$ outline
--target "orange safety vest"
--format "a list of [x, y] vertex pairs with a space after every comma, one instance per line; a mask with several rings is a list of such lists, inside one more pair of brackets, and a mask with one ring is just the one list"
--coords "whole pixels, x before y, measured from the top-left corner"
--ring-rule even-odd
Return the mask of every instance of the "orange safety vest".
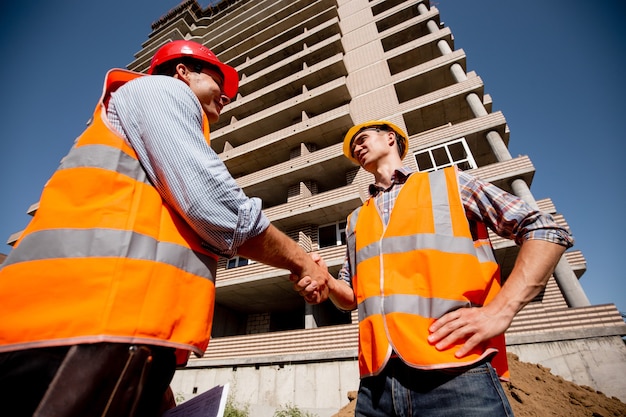
[[[217, 256], [205, 249], [199, 236], [163, 199], [147, 178], [134, 150], [106, 122], [106, 105], [112, 91], [142, 74], [114, 68], [106, 76], [104, 93], [95, 110], [91, 124], [78, 139], [44, 188], [38, 210], [0, 269], [0, 352], [44, 346], [105, 342], [154, 344], [176, 348], [180, 364], [191, 351], [200, 356], [204, 354], [210, 337], [214, 305]], [[208, 141], [208, 123], [204, 117], [204, 132]]]
[[462, 343], [440, 352], [427, 341], [429, 326], [438, 318], [455, 309], [486, 304], [496, 295], [500, 288], [499, 271], [484, 224], [479, 230], [479, 238], [474, 242], [460, 196], [455, 167], [429, 173], [413, 173], [398, 194], [386, 228], [372, 197], [348, 217], [347, 241], [353, 274], [352, 281], [358, 304], [359, 326], [359, 366], [361, 378], [380, 373], [394, 351], [407, 365], [424, 370], [466, 367], [496, 354], [492, 362], [498, 373], [505, 379], [508, 373], [503, 335], [495, 338], [472, 351], [468, 356], [458, 359], [454, 355]]

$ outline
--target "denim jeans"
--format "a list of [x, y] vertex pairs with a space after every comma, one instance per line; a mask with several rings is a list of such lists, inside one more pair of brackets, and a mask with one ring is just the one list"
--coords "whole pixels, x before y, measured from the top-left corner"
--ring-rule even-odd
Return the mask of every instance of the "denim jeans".
[[464, 371], [425, 371], [412, 368], [404, 364], [401, 360], [392, 358], [380, 375], [363, 378], [360, 383], [355, 412], [355, 417], [448, 417], [452, 416], [471, 417], [485, 417], [514, 416], [500, 381], [491, 364], [484, 363]]

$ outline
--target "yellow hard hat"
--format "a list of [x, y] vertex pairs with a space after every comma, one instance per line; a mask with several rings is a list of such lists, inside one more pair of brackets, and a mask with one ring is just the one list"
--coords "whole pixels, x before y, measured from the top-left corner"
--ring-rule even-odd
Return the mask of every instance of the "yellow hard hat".
[[370, 128], [382, 127], [380, 128], [388, 127], [388, 129], [393, 130], [396, 134], [401, 159], [404, 159], [408, 151], [408, 141], [407, 134], [399, 127], [393, 123], [383, 120], [373, 120], [353, 126], [346, 134], [343, 141], [343, 152], [346, 157], [353, 162], [358, 165], [360, 164], [352, 154], [351, 149], [351, 144], [355, 136], [363, 130]]

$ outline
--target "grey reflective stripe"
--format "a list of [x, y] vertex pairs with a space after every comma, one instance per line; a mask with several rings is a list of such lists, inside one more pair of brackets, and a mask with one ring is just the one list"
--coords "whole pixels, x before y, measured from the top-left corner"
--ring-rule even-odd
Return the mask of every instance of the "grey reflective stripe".
[[490, 243], [487, 241], [484, 242], [486, 243], [475, 248], [476, 254], [478, 259], [481, 263], [490, 262], [497, 263], [495, 256]]
[[356, 272], [356, 236], [355, 232], [356, 224], [361, 207], [359, 207], [353, 211], [349, 218], [349, 222], [346, 229], [346, 241], [348, 248], [348, 260], [350, 268], [351, 273], [353, 277]]
[[453, 236], [452, 222], [450, 212], [448, 194], [445, 173], [443, 170], [439, 170], [429, 173], [428, 176], [430, 186], [435, 233], [438, 235], [447, 236]]
[[433, 249], [449, 253], [468, 254], [475, 255], [476, 249], [471, 238], [464, 237], [444, 236], [429, 234], [418, 234], [404, 236], [386, 237], [379, 241], [374, 242], [367, 246], [360, 249], [356, 255], [357, 261], [359, 263], [367, 259], [379, 256], [381, 249], [383, 254], [403, 253], [414, 250]]
[[99, 168], [120, 173], [142, 183], [149, 183], [144, 170], [139, 161], [119, 149], [105, 145], [86, 145], [79, 147], [73, 147], [68, 154], [62, 159], [59, 170], [63, 169], [87, 167]]
[[21, 262], [61, 258], [99, 258], [104, 257], [138, 259], [152, 261], [167, 264], [189, 273], [208, 279], [215, 282], [217, 260], [210, 256], [173, 243], [161, 242], [149, 236], [130, 231], [110, 229], [50, 229], [32, 233], [24, 237], [17, 248], [13, 249], [1, 267]]
[[401, 253], [415, 250], [432, 249], [450, 253], [476, 255], [476, 249], [471, 238], [454, 236], [448, 198], [448, 189], [444, 170], [440, 170], [427, 174], [430, 185], [435, 234], [421, 234], [393, 237], [382, 237], [380, 241], [374, 242], [360, 249], [356, 255], [357, 263], [384, 254]]
[[379, 296], [375, 296], [369, 297], [358, 304], [358, 316], [360, 321], [375, 315], [381, 315], [395, 313], [403, 313], [421, 316], [421, 317], [437, 319], [449, 312], [460, 308], [472, 306], [470, 302], [466, 301], [444, 299], [438, 298], [427, 298], [414, 295], [393, 295], [385, 297]]

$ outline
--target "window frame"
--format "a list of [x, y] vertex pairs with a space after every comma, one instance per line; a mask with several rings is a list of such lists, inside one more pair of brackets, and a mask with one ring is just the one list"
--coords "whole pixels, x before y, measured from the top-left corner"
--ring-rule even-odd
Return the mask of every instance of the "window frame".
[[[233, 257], [226, 260], [226, 265], [225, 269], [232, 269], [240, 267], [249, 265], [254, 263], [254, 260], [249, 259], [242, 256], [237, 255]], [[234, 265], [231, 266], [231, 262], [233, 262], [234, 260]]]
[[[317, 238], [317, 242], [318, 248], [325, 248], [344, 245], [346, 244], [346, 232], [347, 220], [338, 221], [318, 226], [317, 231], [318, 235]], [[320, 236], [320, 229], [329, 227], [334, 225], [335, 229], [335, 244], [331, 244], [322, 246]]]
[[[431, 172], [451, 166], [456, 165], [465, 170], [478, 168], [470, 148], [464, 136], [450, 141], [413, 152], [413, 156], [416, 164], [417, 170], [421, 172]], [[457, 144], [461, 144], [465, 153], [465, 157], [460, 159], [455, 159], [450, 152], [450, 147]], [[418, 159], [418, 155], [424, 155], [425, 153], [428, 157], [432, 166], [425, 169], [420, 168]], [[445, 149], [445, 154], [447, 158], [447, 162], [442, 164], [438, 163], [433, 153], [434, 151]], [[465, 163], [470, 167], [462, 167]]]

